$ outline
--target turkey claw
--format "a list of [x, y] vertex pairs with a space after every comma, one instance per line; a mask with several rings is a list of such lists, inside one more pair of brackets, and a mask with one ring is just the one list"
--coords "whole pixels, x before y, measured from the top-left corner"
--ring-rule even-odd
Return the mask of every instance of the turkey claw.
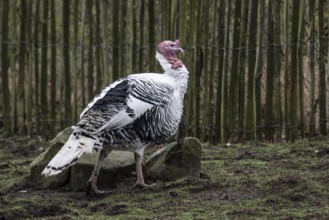
[[87, 184], [86, 196], [87, 195], [91, 194], [89, 193], [91, 192], [98, 196], [110, 193], [110, 191], [106, 191], [98, 190], [98, 187], [90, 181], [88, 181]]

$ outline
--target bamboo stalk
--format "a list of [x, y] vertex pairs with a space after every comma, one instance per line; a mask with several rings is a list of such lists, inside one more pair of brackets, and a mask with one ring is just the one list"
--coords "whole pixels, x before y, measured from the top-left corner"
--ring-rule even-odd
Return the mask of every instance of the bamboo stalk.
[[175, 16], [176, 6], [177, 0], [171, 0], [170, 5], [171, 6], [170, 11], [170, 21], [169, 19], [170, 24], [170, 28], [169, 32], [170, 34], [168, 39], [172, 39], [175, 38], [176, 34], [176, 27]]
[[56, 123], [56, 76], [57, 72], [56, 67], [56, 26], [55, 5], [55, 0], [51, 0], [50, 3], [51, 30], [50, 34], [51, 34], [50, 38], [51, 44], [51, 58], [50, 62], [51, 76], [51, 82], [50, 103], [50, 117], [52, 121], [50, 128], [50, 132], [52, 135], [55, 131]]
[[[167, 39], [168, 41], [171, 37], [170, 30], [171, 30], [170, 25], [171, 25], [170, 18], [170, 2], [172, 1], [165, 0], [161, 0], [161, 15], [163, 27], [162, 30], [162, 39]], [[141, 2], [143, 3], [144, 0]]]
[[89, 31], [89, 39], [88, 56], [88, 60], [87, 79], [87, 84], [88, 96], [88, 100], [92, 100], [94, 96], [94, 74], [93, 76], [94, 70], [94, 62], [93, 58], [94, 52], [94, 39], [93, 34], [94, 36], [94, 30], [93, 25], [94, 27], [93, 18], [93, 13], [92, 15], [93, 8], [93, 4], [92, 0], [87, 0], [86, 4], [88, 25]]
[[186, 35], [187, 23], [186, 25], [187, 20], [186, 15], [187, 17], [187, 8], [186, 4], [187, 4], [186, 0], [180, 0], [179, 3], [179, 36], [179, 40], [184, 43], [186, 43]]
[[267, 66], [266, 89], [266, 94], [265, 117], [265, 137], [267, 141], [273, 141], [274, 130], [273, 127], [274, 116], [273, 107], [274, 85], [275, 65], [277, 61], [275, 59], [275, 47], [273, 44], [275, 40], [274, 37], [274, 4], [273, 0], [269, 0], [268, 15], [268, 32], [267, 36], [268, 40], [267, 43], [270, 45], [267, 51]]
[[254, 1], [250, 0], [250, 11], [251, 9], [250, 16], [249, 27], [248, 50], [249, 52], [248, 57], [248, 64], [247, 97], [247, 114], [245, 127], [246, 139], [249, 140], [256, 140], [256, 121], [255, 94], [255, 74], [256, 54], [256, 50], [255, 50], [257, 42], [257, 19], [258, 15], [257, 11], [258, 9], [258, 1]]
[[100, 16], [101, 12], [100, 7], [100, 0], [96, 0], [95, 3], [96, 13], [95, 15], [96, 19], [96, 23], [95, 27], [96, 31], [95, 39], [96, 43], [95, 51], [95, 55], [96, 61], [95, 59], [96, 65], [96, 92], [98, 92], [101, 90], [102, 86], [103, 79], [101, 59], [101, 29]]
[[217, 79], [216, 100], [215, 121], [214, 142], [217, 143], [221, 141], [223, 136], [224, 136], [222, 130], [223, 123], [221, 117], [222, 106], [223, 98], [223, 86], [224, 86], [222, 82], [223, 81], [224, 61], [224, 55], [225, 33], [225, 19], [226, 15], [225, 12], [225, 8], [226, 2], [224, 1], [219, 1], [217, 28], [217, 44], [218, 56], [217, 60], [218, 66]]
[[144, 50], [143, 46], [144, 42], [144, 20], [145, 0], [143, 0], [141, 1], [140, 10], [140, 24], [139, 31], [139, 48], [138, 59], [139, 57], [138, 70], [140, 72], [142, 72], [144, 68], [143, 66], [144, 66], [143, 52]]
[[282, 114], [281, 93], [281, 42], [280, 38], [281, 36], [281, 32], [280, 28], [281, 24], [281, 17], [280, 13], [281, 9], [280, 7], [281, 3], [279, 1], [275, 1], [275, 21], [274, 25], [275, 39], [275, 58], [276, 62], [275, 67], [275, 76], [274, 82], [275, 80], [274, 96], [275, 114], [274, 116], [275, 126], [278, 126], [278, 129], [275, 130], [275, 141], [278, 142], [282, 139], [282, 128], [283, 130], [282, 121]]
[[[2, 51], [1, 56], [1, 66], [2, 94], [3, 114], [4, 120], [3, 118], [4, 128], [5, 132], [10, 132], [11, 125], [10, 120], [10, 103], [9, 78], [8, 74], [9, 62], [9, 56], [8, 45], [6, 44], [2, 44], [1, 47]], [[9, 0], [4, 0], [2, 6], [2, 42], [8, 42], [9, 40], [9, 33], [8, 35], [9, 29]]]
[[[85, 86], [85, 78], [84, 59], [84, 48], [82, 45], [80, 53], [80, 75], [81, 83], [80, 81], [81, 89], [81, 97], [82, 106], [84, 106], [86, 105]], [[85, 27], [86, 9], [86, 0], [82, 5], [82, 9], [81, 28], [81, 35], [80, 44], [83, 45], [85, 40]]]
[[[26, 98], [25, 96], [26, 102], [26, 106], [25, 104], [26, 112], [26, 119], [27, 135], [30, 137], [32, 134], [33, 123], [32, 119], [33, 99], [33, 54], [32, 47], [28, 47], [27, 58], [27, 85]], [[32, 0], [28, 0], [27, 4], [28, 8], [27, 13], [27, 17], [30, 19], [27, 19], [27, 41], [28, 45], [32, 45], [33, 44], [32, 37], [32, 30], [33, 10], [33, 5], [31, 1]]]
[[[284, 103], [284, 112], [285, 118], [284, 116], [285, 128], [285, 132], [286, 140], [290, 142], [290, 126], [289, 107], [290, 99], [289, 94], [290, 82], [289, 63], [289, 59], [288, 55], [289, 51], [288, 43], [286, 43], [285, 48], [285, 74], [285, 78], [284, 83], [285, 81], [284, 88], [284, 98], [285, 96]], [[285, 38], [285, 42], [289, 42], [289, 1], [287, 0], [284, 4], [284, 26]]]
[[232, 142], [236, 132], [235, 130], [236, 128], [237, 113], [238, 91], [238, 83], [239, 81], [238, 72], [240, 69], [240, 40], [241, 18], [241, 10], [242, 2], [238, 0], [235, 4], [234, 22], [233, 31], [233, 47], [231, 67], [232, 66], [230, 81], [229, 84], [229, 98], [230, 102], [228, 102], [228, 130], [231, 135], [230, 141]]
[[27, 134], [26, 133], [25, 114], [25, 70], [26, 72], [25, 65], [25, 60], [27, 47], [26, 46], [26, 23], [27, 7], [26, 2], [27, 1], [23, 0], [21, 2], [21, 23], [20, 42], [23, 42], [20, 44], [19, 51], [19, 68], [18, 77], [17, 98], [17, 108], [18, 130], [18, 134], [23, 135]]
[[[298, 70], [299, 96], [299, 101], [300, 121], [301, 135], [304, 139], [305, 135], [305, 131], [304, 106], [304, 73], [303, 68], [304, 70], [303, 63], [304, 65], [303, 56], [303, 46], [302, 44], [298, 44], [297, 52], [298, 54]], [[304, 1], [300, 1], [299, 9], [298, 28], [298, 38], [300, 42], [303, 42], [304, 34]]]
[[[34, 62], [33, 67], [34, 65], [34, 103], [33, 114], [36, 116], [40, 115], [40, 91], [39, 93], [40, 87], [40, 82], [39, 61], [39, 45], [38, 47], [39, 42], [39, 38], [40, 12], [40, 0], [37, 0], [36, 3], [35, 7], [34, 20], [34, 27], [33, 46], [34, 44], [33, 51], [33, 56]], [[41, 127], [40, 126], [40, 117], [35, 117], [35, 130], [36, 134], [40, 134]]]
[[194, 68], [195, 74], [194, 84], [195, 94], [194, 119], [195, 117], [195, 136], [198, 138], [202, 137], [201, 136], [200, 115], [201, 110], [200, 107], [200, 96], [201, 76], [203, 68], [203, 52], [201, 46], [201, 32], [200, 30], [202, 26], [201, 17], [202, 17], [201, 12], [202, 14], [203, 3], [200, 1], [198, 1], [197, 6], [197, 13], [196, 17], [197, 25], [196, 27], [198, 31], [196, 33], [196, 42], [197, 46], [195, 48], [195, 54], [196, 60]]
[[120, 1], [121, 5], [120, 22], [120, 44], [119, 42], [120, 48], [120, 63], [119, 70], [120, 76], [118, 77], [122, 77], [125, 76], [126, 68], [126, 63], [127, 65], [126, 58], [126, 50], [127, 52], [126, 45], [126, 38], [128, 30], [127, 27], [127, 23], [126, 19], [127, 15], [127, 2], [126, 0], [122, 0]]
[[315, 1], [313, 0], [309, 0], [309, 9], [310, 29], [311, 27], [310, 34], [309, 55], [310, 78], [310, 105], [309, 107], [310, 111], [309, 126], [308, 124], [309, 130], [308, 129], [309, 137], [313, 137], [315, 134], [315, 129], [316, 125], [315, 118], [315, 70], [315, 20]]
[[[185, 116], [185, 123], [188, 127], [187, 130], [189, 134], [193, 134], [194, 130], [194, 125], [195, 121], [194, 116], [194, 104], [195, 100], [194, 97], [195, 91], [194, 86], [190, 86], [195, 84], [194, 83], [195, 79], [194, 65], [195, 57], [193, 52], [194, 39], [195, 35], [194, 34], [190, 34], [188, 35], [187, 36], [187, 48], [189, 53], [187, 55], [187, 61], [189, 73], [189, 84], [187, 94], [187, 111], [188, 113], [186, 118]], [[196, 1], [191, 1], [190, 4], [188, 12], [188, 18], [189, 16], [188, 25], [188, 29], [190, 33], [194, 33], [196, 29]]]
[[211, 45], [212, 47], [210, 57], [210, 61], [209, 82], [210, 82], [208, 95], [207, 100], [208, 98], [207, 102], [209, 103], [207, 111], [209, 112], [208, 115], [209, 132], [209, 136], [208, 141], [212, 144], [216, 143], [215, 142], [214, 135], [215, 135], [215, 131], [214, 127], [216, 126], [215, 123], [215, 116], [214, 99], [215, 101], [214, 95], [215, 81], [215, 77], [216, 59], [217, 61], [216, 53], [216, 49], [215, 45], [217, 44], [216, 37], [217, 31], [216, 33], [217, 21], [217, 14], [218, 10], [217, 5], [217, 1], [213, 1], [212, 10], [213, 21], [212, 26], [212, 30]]
[[63, 34], [63, 65], [64, 87], [64, 123], [62, 123], [66, 126], [70, 125], [72, 122], [72, 117], [71, 96], [71, 85], [70, 64], [70, 53], [69, 49], [70, 29], [70, 1], [63, 0], [63, 7], [62, 11], [63, 23], [62, 36]]
[[[41, 50], [41, 70], [40, 95], [41, 101], [40, 99], [41, 111], [41, 120], [42, 118], [41, 125], [41, 131], [43, 135], [47, 136], [48, 134], [47, 130], [48, 130], [48, 107], [48, 76], [47, 67], [48, 59], [47, 61], [48, 55], [48, 48], [45, 46], [43, 46]], [[47, 44], [48, 40], [48, 1], [43, 1], [43, 11], [42, 15], [43, 19], [42, 26], [42, 45], [48, 45]]]
[[244, 132], [245, 102], [245, 80], [246, 76], [245, 69], [246, 69], [245, 64], [246, 60], [247, 52], [245, 48], [247, 47], [247, 33], [249, 16], [248, 15], [249, 8], [248, 1], [243, 1], [242, 4], [241, 9], [243, 14], [242, 15], [240, 37], [240, 55], [239, 68], [240, 70], [238, 75], [239, 79], [238, 94], [238, 138], [237, 136], [238, 141], [243, 141], [244, 136]]
[[118, 79], [120, 75], [119, 70], [119, 44], [120, 46], [119, 39], [119, 32], [120, 34], [119, 25], [119, 12], [120, 10], [119, 5], [119, 1], [116, 0], [112, 2], [112, 76], [113, 78], [112, 79], [113, 81]]
[[[186, 39], [186, 25], [187, 27], [186, 20], [187, 9], [186, 6], [186, 0], [182, 0], [180, 1], [179, 2], [179, 29], [180, 27], [179, 38], [180, 42], [184, 42], [183, 43], [185, 46], [187, 44]], [[184, 102], [184, 111], [182, 117], [183, 121], [180, 122], [178, 138], [186, 135], [186, 131], [187, 131], [185, 122], [187, 121], [189, 113], [188, 109], [186, 107], [188, 104], [188, 99], [185, 95]]]
[[154, 54], [155, 48], [155, 12], [155, 4], [154, 0], [149, 0], [148, 5], [148, 30], [149, 36], [148, 40], [149, 46], [149, 58], [148, 63], [149, 67], [148, 69], [150, 72], [155, 70], [155, 58]]
[[202, 130], [201, 139], [205, 143], [208, 139], [209, 131], [210, 131], [208, 126], [209, 122], [208, 120], [209, 116], [210, 101], [209, 98], [209, 75], [208, 68], [209, 52], [208, 48], [209, 44], [209, 26], [210, 2], [209, 0], [205, 0], [204, 2], [203, 23], [203, 32], [202, 30], [203, 38], [204, 53], [203, 60], [203, 83], [203, 87], [204, 95], [205, 99], [201, 99], [202, 105], [204, 106], [204, 110], [202, 112], [202, 127], [201, 132]]
[[[104, 44], [103, 51], [103, 65], [104, 78], [103, 76], [104, 82], [102, 83], [102, 87], [103, 86], [107, 85], [110, 81], [109, 63], [108, 50], [107, 51], [108, 45], [108, 10], [103, 10], [103, 17], [102, 15], [103, 23], [103, 29], [102, 27], [103, 33], [103, 46]], [[103, 0], [102, 3], [102, 8], [105, 9], [109, 8], [109, 5], [108, 0]]]
[[[297, 116], [297, 90], [298, 68], [298, 60], [297, 53], [298, 51], [297, 44], [293, 44], [292, 46], [291, 44], [291, 68], [290, 83], [291, 87], [290, 94], [290, 109], [289, 107], [290, 112], [289, 116], [290, 122], [290, 140], [294, 141], [296, 138], [296, 126], [297, 120], [296, 122]], [[299, 8], [299, 4], [300, 4], [299, 0], [294, 0], [293, 3], [292, 21], [291, 40], [293, 42], [297, 42], [298, 38], [298, 28]]]
[[263, 56], [264, 37], [265, 17], [265, 3], [264, 1], [260, 1], [259, 8], [258, 7], [259, 19], [260, 17], [258, 24], [258, 45], [256, 57], [255, 79], [255, 98], [256, 104], [255, 102], [256, 110], [256, 135], [258, 140], [262, 140], [263, 136], [263, 134], [262, 130], [257, 127], [261, 126], [262, 116], [262, 111], [261, 98], [262, 94], [261, 85], [262, 78]]
[[78, 119], [78, 110], [79, 112], [78, 105], [78, 81], [80, 73], [79, 72], [79, 63], [78, 59], [79, 54], [78, 45], [79, 40], [78, 35], [79, 28], [78, 24], [79, 6], [79, 0], [74, 0], [73, 13], [73, 38], [75, 43], [74, 50], [73, 55], [74, 53], [73, 66], [73, 80], [72, 78], [73, 84], [73, 101], [72, 99], [73, 105], [73, 109], [72, 107], [73, 115], [73, 121], [77, 121]]
[[326, 135], [327, 133], [327, 127], [326, 108], [326, 71], [325, 58], [326, 60], [325, 51], [327, 46], [325, 40], [324, 18], [324, 6], [325, 0], [319, 0], [318, 20], [319, 38], [319, 92], [319, 120], [320, 134], [322, 135]]
[[232, 1], [228, 1], [227, 4], [228, 9], [227, 10], [227, 15], [225, 31], [226, 36], [225, 37], [225, 54], [223, 66], [224, 70], [223, 69], [222, 80], [222, 90], [221, 94], [222, 94], [221, 115], [221, 138], [222, 142], [227, 142], [229, 138], [228, 121], [228, 117], [229, 113], [228, 108], [228, 80], [229, 62], [229, 58], [230, 52], [229, 47], [230, 43], [230, 32], [231, 34], [230, 27], [231, 21], [232, 5]]
[[132, 42], [131, 59], [131, 67], [132, 73], [136, 73], [138, 69], [137, 67], [138, 61], [138, 56], [137, 39], [138, 35], [137, 28], [137, 9], [138, 9], [136, 0], [135, 2], [134, 0], [132, 3]]

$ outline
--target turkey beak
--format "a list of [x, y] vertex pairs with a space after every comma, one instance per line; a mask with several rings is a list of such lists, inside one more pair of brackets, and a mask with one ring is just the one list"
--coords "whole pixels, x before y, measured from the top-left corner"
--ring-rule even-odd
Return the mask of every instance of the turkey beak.
[[185, 53], [183, 49], [179, 47], [177, 48], [177, 52], [180, 51], [184, 54], [182, 55], [185, 55]]

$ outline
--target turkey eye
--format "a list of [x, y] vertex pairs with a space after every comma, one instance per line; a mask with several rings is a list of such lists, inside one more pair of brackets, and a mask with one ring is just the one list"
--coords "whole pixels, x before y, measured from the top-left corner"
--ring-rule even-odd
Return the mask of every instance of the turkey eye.
[[174, 45], [172, 44], [169, 46], [174, 47]]

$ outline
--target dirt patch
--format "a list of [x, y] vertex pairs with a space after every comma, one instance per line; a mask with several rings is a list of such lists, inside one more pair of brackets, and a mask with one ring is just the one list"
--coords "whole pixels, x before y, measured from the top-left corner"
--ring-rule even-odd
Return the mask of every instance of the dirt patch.
[[261, 212], [253, 210], [252, 210], [245, 208], [241, 208], [243, 209], [235, 210], [234, 210], [228, 213], [228, 216], [229, 214], [230, 218], [235, 219], [242, 219], [240, 218], [244, 219], [249, 217], [250, 218], [261, 217]]
[[115, 205], [111, 207], [104, 212], [107, 215], [114, 215], [123, 214], [128, 212], [127, 207], [128, 209], [128, 206], [124, 204], [117, 204], [119, 205]]
[[38, 217], [43, 217], [61, 215], [65, 214], [69, 212], [69, 210], [65, 208], [60, 206], [59, 203], [56, 202], [45, 205], [35, 204], [33, 203], [27, 207], [26, 208], [26, 212], [27, 216]]
[[282, 160], [278, 160], [272, 161], [270, 162], [270, 166], [273, 167], [284, 169], [298, 169], [298, 164], [297, 164], [294, 162], [290, 160], [284, 159]]
[[114, 215], [123, 214], [128, 212], [128, 206], [125, 204], [120, 204], [112, 205], [108, 203], [98, 203], [100, 204], [96, 204], [89, 207], [89, 210], [92, 212], [102, 212], [106, 215]]
[[40, 190], [28, 179], [28, 164], [40, 153], [39, 148], [47, 144], [43, 142], [39, 144], [37, 140], [17, 139], [13, 138], [9, 141], [0, 141], [4, 146], [0, 151], [0, 219], [34, 219], [38, 218], [49, 219], [82, 219], [88, 217], [95, 219], [103, 219], [107, 217], [127, 219], [178, 219], [182, 217], [188, 219], [251, 219], [258, 218], [271, 219], [322, 218], [329, 215], [328, 205], [329, 201], [328, 187], [329, 183], [327, 145], [322, 140], [320, 143], [304, 141], [294, 145], [277, 145], [252, 142], [242, 145], [203, 146], [202, 157], [202, 178], [185, 178], [172, 182], [159, 183], [155, 189], [132, 189], [136, 178], [128, 178], [109, 189], [112, 193], [102, 196], [87, 196], [81, 192], [71, 192], [67, 186], [58, 189]]
[[319, 149], [315, 150], [316, 155], [320, 157], [328, 156], [329, 154], [329, 148], [325, 148], [323, 149]]
[[69, 212], [69, 210], [61, 206], [58, 202], [54, 202], [47, 204], [38, 203], [32, 202], [23, 202], [25, 203], [21, 204], [20, 208], [10, 209], [3, 211], [0, 212], [0, 219], [15, 219], [30, 218], [34, 218], [49, 217], [54, 216], [63, 215]]
[[266, 152], [253, 149], [255, 148], [246, 147], [242, 147], [244, 148], [237, 149], [235, 158], [233, 158], [238, 160], [247, 159], [257, 159], [265, 161], [275, 160], [280, 159], [282, 159], [282, 156], [278, 155], [275, 151], [271, 152]]
[[276, 192], [285, 191], [283, 190], [302, 188], [307, 187], [306, 181], [302, 178], [300, 176], [294, 175], [288, 175], [286, 176], [281, 176], [275, 179], [268, 182], [269, 189], [272, 191]]
[[307, 202], [311, 202], [309, 201], [316, 198], [313, 196], [311, 196], [312, 189], [309, 187], [310, 183], [308, 183], [308, 181], [301, 177], [297, 175], [289, 175], [285, 176], [282, 176], [270, 181], [267, 183], [268, 193], [271, 194], [277, 193], [275, 194], [282, 199], [288, 200], [292, 202], [302, 202], [308, 199], [311, 199]]
[[[220, 183], [208, 182], [198, 186], [188, 188], [189, 192], [195, 196], [204, 198], [205, 199], [210, 201], [225, 202], [230, 202], [244, 200], [248, 200], [257, 197], [257, 195], [253, 190], [253, 188], [246, 187], [243, 189], [239, 189], [239, 188], [224, 181]], [[244, 180], [248, 185], [246, 181]]]
[[22, 137], [13, 136], [5, 139], [0, 139], [1, 150], [5, 153], [1, 154], [0, 153], [0, 158], [2, 162], [8, 161], [12, 159], [18, 158], [22, 158], [33, 157], [39, 154], [45, 150], [47, 146], [48, 143], [45, 141], [41, 141], [41, 139], [36, 139], [32, 138]]
[[329, 174], [327, 173], [323, 175], [322, 175], [317, 178], [317, 182], [318, 181], [322, 184], [326, 186], [329, 186]]
[[329, 161], [323, 161], [317, 164], [312, 167], [314, 170], [328, 170], [329, 168]]
[[219, 191], [226, 187], [225, 186], [226, 184], [222, 182], [223, 183], [217, 183], [205, 182], [204, 184], [200, 184], [196, 186], [193, 186], [188, 188], [189, 192], [194, 193], [202, 193], [206, 191]]

